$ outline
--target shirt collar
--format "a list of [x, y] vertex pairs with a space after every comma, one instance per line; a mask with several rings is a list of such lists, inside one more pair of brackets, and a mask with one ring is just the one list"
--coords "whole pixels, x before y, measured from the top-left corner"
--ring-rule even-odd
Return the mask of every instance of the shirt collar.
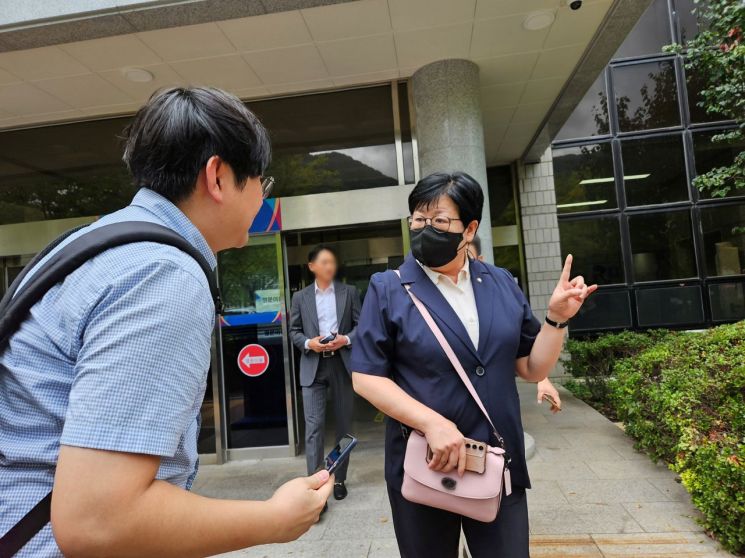
[[158, 218], [161, 222], [182, 236], [199, 250], [213, 270], [217, 266], [217, 261], [215, 256], [201, 232], [179, 208], [160, 194], [147, 188], [141, 188], [133, 199], [131, 205], [137, 206], [148, 211]]
[[324, 290], [319, 287], [317, 282], [314, 281], [314, 290], [316, 294], [323, 293], [331, 292], [335, 292], [334, 284], [333, 280], [330, 284], [328, 288]]
[[[427, 266], [416, 260], [423, 270], [433, 283], [437, 284], [442, 281], [446, 280], [452, 283], [452, 280], [444, 274], [437, 272]], [[467, 257], [463, 266], [458, 273], [458, 282], [456, 286], [461, 286], [464, 280], [470, 280], [470, 267], [469, 258]]]

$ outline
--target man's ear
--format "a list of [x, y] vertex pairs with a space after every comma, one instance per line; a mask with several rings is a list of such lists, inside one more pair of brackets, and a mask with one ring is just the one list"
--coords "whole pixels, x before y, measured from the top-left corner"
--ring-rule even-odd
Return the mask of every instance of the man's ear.
[[203, 172], [204, 176], [204, 185], [206, 194], [218, 203], [222, 203], [224, 198], [224, 191], [220, 179], [221, 176], [224, 172], [224, 164], [218, 155], [214, 155], [208, 159]]
[[465, 230], [465, 237], [466, 241], [470, 243], [473, 239], [476, 234], [479, 225], [478, 221], [474, 220], [468, 224]]

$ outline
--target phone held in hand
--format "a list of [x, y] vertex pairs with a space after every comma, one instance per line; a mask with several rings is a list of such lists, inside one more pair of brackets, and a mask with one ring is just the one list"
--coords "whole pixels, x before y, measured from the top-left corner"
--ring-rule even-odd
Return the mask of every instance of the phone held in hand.
[[333, 474], [337, 468], [347, 460], [352, 450], [357, 445], [357, 440], [353, 435], [348, 434], [343, 437], [332, 451], [325, 457], [325, 468], [330, 472], [328, 473]]
[[337, 333], [333, 332], [321, 339], [319, 341], [320, 344], [327, 344], [335, 339], [337, 335]]
[[[484, 473], [486, 465], [486, 458], [487, 446], [484, 442], [480, 442], [469, 438], [465, 438], [466, 460], [465, 470], [480, 474]], [[428, 446], [427, 451], [427, 462], [431, 461], [433, 457], [432, 449]]]
[[557, 409], [555, 410], [561, 411], [561, 407], [557, 402], [551, 395], [547, 394], [543, 394], [543, 400], [547, 401], [551, 406], [551, 410]]

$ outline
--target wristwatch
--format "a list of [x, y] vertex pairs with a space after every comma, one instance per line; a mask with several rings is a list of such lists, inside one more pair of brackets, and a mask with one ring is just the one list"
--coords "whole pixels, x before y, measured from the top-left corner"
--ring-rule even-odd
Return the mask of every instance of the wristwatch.
[[551, 326], [558, 329], [562, 329], [567, 327], [569, 323], [569, 321], [561, 322], [557, 322], [551, 319], [546, 314], [545, 321], [546, 323]]

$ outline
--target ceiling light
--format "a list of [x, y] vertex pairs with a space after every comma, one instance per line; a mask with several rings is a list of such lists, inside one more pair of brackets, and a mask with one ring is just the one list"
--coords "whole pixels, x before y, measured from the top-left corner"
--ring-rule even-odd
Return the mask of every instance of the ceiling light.
[[140, 68], [126, 68], [121, 71], [124, 77], [130, 81], [138, 83], [145, 83], [153, 81], [154, 75], [150, 71]]
[[524, 29], [530, 31], [535, 31], [547, 28], [554, 22], [555, 16], [553, 11], [540, 11], [538, 12], [533, 12], [527, 15], [523, 22]]
[[[611, 177], [605, 177], [603, 178], [585, 179], [579, 182], [580, 185], [584, 185], [591, 184], [613, 182], [615, 178]], [[623, 176], [624, 181], [644, 179], [648, 178], [650, 176], [650, 172], [646, 174], [628, 175]]]
[[599, 205], [607, 203], [607, 200], [596, 200], [598, 201], [578, 202], [576, 203], [560, 204], [555, 207], [559, 208], [567, 208], [584, 206]]

